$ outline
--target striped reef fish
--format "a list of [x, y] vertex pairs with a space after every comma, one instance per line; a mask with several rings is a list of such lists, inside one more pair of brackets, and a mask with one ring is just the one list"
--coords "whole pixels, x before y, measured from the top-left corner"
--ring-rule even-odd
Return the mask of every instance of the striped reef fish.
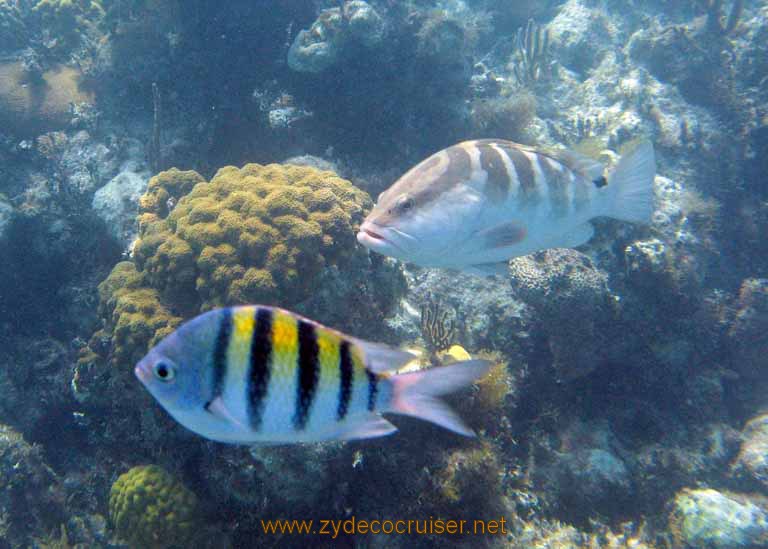
[[232, 443], [287, 443], [366, 438], [392, 434], [397, 428], [380, 415], [384, 413], [404, 414], [426, 420], [466, 436], [474, 434], [439, 397], [468, 385], [488, 371], [489, 362], [481, 360], [470, 360], [442, 367], [401, 374], [394, 373], [400, 366], [415, 358], [413, 354], [386, 346], [353, 338], [285, 310], [263, 306], [244, 306], [210, 311], [188, 321], [154, 347], [136, 366], [134, 374], [174, 419], [192, 431], [213, 440]]
[[436, 153], [416, 165], [379, 196], [377, 203], [360, 228], [357, 238], [360, 243], [376, 252], [427, 267], [450, 268], [483, 275], [505, 273], [509, 259], [549, 248], [578, 246], [587, 242], [593, 235], [592, 219], [601, 215], [632, 222], [649, 223], [653, 210], [654, 150], [650, 142], [643, 142], [623, 157], [607, 178], [602, 164], [568, 151], [547, 152], [505, 140], [487, 139], [463, 142]]

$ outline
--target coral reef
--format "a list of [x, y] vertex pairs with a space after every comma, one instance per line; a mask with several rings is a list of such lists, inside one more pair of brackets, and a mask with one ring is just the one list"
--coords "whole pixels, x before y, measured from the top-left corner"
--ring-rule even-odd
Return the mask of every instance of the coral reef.
[[515, 41], [516, 51], [510, 66], [518, 84], [524, 87], [531, 87], [541, 80], [548, 78], [551, 74], [553, 63], [551, 59], [550, 42], [551, 34], [549, 28], [543, 28], [530, 19], [526, 25], [518, 30]]
[[768, 415], [762, 414], [750, 419], [742, 431], [742, 441], [739, 453], [732, 467], [735, 473], [740, 475], [751, 481], [757, 482], [763, 487], [763, 491], [768, 490]]
[[77, 69], [63, 65], [52, 68], [40, 74], [30, 73], [21, 62], [0, 62], [0, 124], [5, 131], [24, 137], [67, 127], [72, 117], [70, 108], [71, 104], [88, 103], [93, 102], [93, 95], [81, 84], [81, 73]]
[[111, 360], [118, 365], [128, 365], [136, 363], [146, 352], [148, 348], [173, 331], [180, 323], [182, 319], [168, 311], [162, 304], [157, 290], [147, 287], [145, 275], [137, 270], [134, 263], [125, 261], [117, 264], [107, 279], [99, 285], [100, 315], [105, 321], [104, 331], [97, 331], [92, 340], [92, 347], [83, 349], [80, 363], [89, 363], [93, 361], [93, 347], [102, 351], [99, 339], [112, 336]]
[[[508, 520], [504, 536], [357, 536], [341, 533], [334, 543], [378, 547], [494, 546], [521, 547], [727, 547], [768, 545], [766, 389], [768, 191], [763, 183], [768, 166], [768, 6], [757, 0], [599, 2], [588, 0], [501, 2], [491, 0], [230, 2], [218, 3], [142, 0], [0, 0], [0, 395], [0, 543], [1, 547], [113, 547], [104, 513], [111, 483], [133, 463], [157, 463], [208, 495], [196, 525], [211, 525], [218, 538], [176, 541], [187, 546], [328, 545], [328, 537], [266, 536], [259, 520], [278, 517], [323, 519], [425, 517]], [[140, 392], [130, 370], [145, 350], [185, 319], [207, 308], [249, 300], [280, 304], [365, 339], [417, 346], [419, 357], [405, 369], [482, 357], [496, 364], [487, 377], [449, 402], [479, 436], [468, 440], [408, 418], [393, 415], [399, 434], [373, 441], [256, 449], [218, 445], [190, 436]], [[474, 137], [502, 137], [542, 147], [569, 146], [612, 167], [637, 139], [651, 139], [657, 152], [656, 208], [650, 227], [597, 219], [594, 239], [578, 250], [555, 250], [511, 262], [509, 276], [489, 279], [405, 266], [355, 247], [354, 230], [364, 214], [374, 196], [420, 159], [452, 143]], [[449, 316], [433, 310], [423, 327], [419, 308], [434, 299]], [[141, 525], [122, 537], [133, 546], [151, 546], [161, 539], [129, 540]], [[266, 164], [283, 158], [306, 167]]]
[[220, 169], [210, 184], [198, 185], [165, 216], [168, 200], [162, 200], [168, 193], [172, 199], [184, 191], [156, 180], [149, 184], [147, 200], [142, 199], [142, 213], [140, 217], [140, 237], [135, 247], [135, 259], [139, 269], [146, 272], [150, 283], [169, 301], [203, 309], [234, 303], [278, 303], [288, 307], [308, 298], [315, 277], [325, 265], [343, 264], [353, 246], [354, 224], [360, 222], [364, 209], [371, 205], [366, 195], [332, 173], [297, 167], [247, 165], [243, 169], [228, 168]]
[[[545, 330], [557, 374], [564, 379], [570, 379], [587, 374], [597, 366], [601, 358], [606, 359], [611, 344], [602, 336], [608, 331], [603, 328], [610, 323], [615, 314], [615, 301], [607, 287], [607, 276], [593, 265], [589, 257], [571, 249], [552, 249], [530, 256], [514, 259], [510, 264], [510, 275], [518, 296], [536, 311], [536, 317], [542, 326], [558, 326], [554, 331]], [[578, 322], [562, 324], [559, 319], [582, 319]]]
[[765, 371], [765, 359], [768, 348], [768, 285], [768, 279], [760, 278], [745, 279], [740, 287], [735, 316], [728, 330], [728, 336], [733, 349], [732, 368], [748, 378], [761, 378]]
[[290, 68], [298, 72], [317, 73], [325, 71], [337, 61], [344, 48], [348, 48], [351, 42], [356, 41], [368, 47], [375, 47], [382, 41], [384, 33], [384, 21], [375, 9], [368, 3], [362, 0], [351, 0], [343, 3], [342, 7], [323, 10], [308, 30], [301, 30], [296, 36], [288, 52], [287, 62]]
[[[150, 179], [146, 193], [140, 198], [139, 237], [133, 248], [133, 262], [120, 262], [99, 288], [101, 313], [105, 328], [94, 336], [92, 345], [83, 355], [87, 363], [92, 360], [91, 352], [104, 353], [97, 341], [111, 336], [113, 345], [106, 351], [113, 363], [134, 364], [152, 344], [171, 331], [184, 318], [213, 307], [246, 303], [278, 304], [312, 314], [314, 306], [341, 299], [358, 298], [367, 293], [367, 304], [357, 314], [371, 319], [390, 308], [401, 289], [398, 272], [381, 264], [369, 264], [366, 253], [354, 245], [355, 226], [371, 203], [366, 194], [334, 174], [305, 167], [251, 164], [239, 169], [231, 167], [220, 169], [209, 184], [196, 172], [171, 169]], [[319, 282], [339, 276], [339, 272], [354, 272], [374, 284], [369, 288]], [[348, 327], [355, 318], [345, 315]], [[332, 311], [324, 320], [333, 320]]]
[[758, 502], [746, 496], [725, 492], [720, 492], [713, 489], [687, 489], [678, 493], [672, 503], [669, 517], [670, 529], [678, 546], [683, 547], [712, 547], [718, 549], [729, 549], [762, 545], [768, 540], [768, 515], [766, 514], [765, 501]]
[[12, 51], [21, 47], [25, 44], [28, 32], [20, 11], [15, 1], [3, 0], [0, 4], [0, 54], [8, 51]]
[[439, 303], [430, 297], [429, 301], [422, 305], [420, 316], [421, 333], [429, 353], [430, 361], [434, 364], [438, 363], [437, 355], [439, 352], [450, 348], [456, 334], [456, 314], [444, 309]]
[[190, 546], [199, 530], [197, 521], [199, 512], [197, 498], [192, 492], [163, 469], [154, 465], [134, 467], [120, 476], [111, 487], [109, 498], [109, 509], [110, 517], [118, 537], [128, 542], [131, 547], [143, 547], [155, 549]]
[[0, 539], [17, 547], [29, 546], [29, 532], [43, 532], [58, 526], [66, 515], [63, 498], [63, 489], [58, 478], [52, 469], [46, 464], [40, 447], [31, 445], [14, 429], [6, 425], [0, 425]]
[[479, 137], [492, 136], [503, 139], [507, 139], [517, 142], [524, 142], [528, 141], [527, 131], [535, 116], [536, 108], [535, 96], [530, 93], [523, 91], [499, 97], [485, 98], [479, 98], [472, 101], [470, 116], [473, 134]]
[[128, 170], [122, 171], [94, 194], [92, 205], [94, 211], [105, 223], [114, 237], [126, 247], [135, 239], [135, 221], [138, 211], [138, 201], [145, 191], [147, 186], [148, 174]]

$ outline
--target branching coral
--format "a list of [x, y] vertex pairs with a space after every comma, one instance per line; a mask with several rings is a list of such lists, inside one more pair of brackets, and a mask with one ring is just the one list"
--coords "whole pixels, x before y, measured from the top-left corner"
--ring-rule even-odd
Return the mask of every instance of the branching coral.
[[727, 35], [732, 33], [738, 25], [743, 10], [744, 4], [743, 0], [734, 0], [731, 6], [731, 10], [726, 18], [723, 14], [723, 0], [701, 0], [707, 10], [707, 30], [720, 35]]
[[550, 44], [550, 32], [545, 28], [536, 24], [533, 20], [529, 20], [527, 24], [519, 29], [516, 36], [516, 51], [511, 64], [513, 73], [519, 85], [529, 87], [548, 76], [551, 72], [553, 64], [551, 59]]
[[430, 361], [434, 364], [438, 363], [437, 353], [450, 347], [456, 334], [456, 322], [455, 313], [444, 309], [441, 304], [430, 297], [429, 301], [421, 307], [421, 333], [429, 353]]

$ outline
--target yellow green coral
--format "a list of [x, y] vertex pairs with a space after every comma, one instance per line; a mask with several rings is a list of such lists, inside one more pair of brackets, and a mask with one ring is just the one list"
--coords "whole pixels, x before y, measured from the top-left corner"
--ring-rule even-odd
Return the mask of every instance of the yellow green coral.
[[[184, 320], [211, 308], [248, 303], [274, 304], [289, 308], [320, 296], [321, 301], [348, 294], [353, 300], [359, 293], [370, 292], [368, 282], [375, 283], [377, 295], [363, 294], [367, 306], [376, 316], [376, 307], [389, 307], [400, 287], [391, 283], [403, 277], [390, 271], [391, 280], [376, 278], [389, 271], [382, 263], [368, 263], [367, 252], [356, 244], [355, 233], [372, 203], [368, 195], [334, 173], [301, 166], [249, 164], [240, 169], [232, 166], [220, 169], [209, 183], [195, 171], [168, 170], [153, 177], [139, 203], [139, 237], [133, 249], [133, 261], [119, 263], [99, 288], [100, 313], [105, 325], [97, 339], [111, 338], [109, 349], [92, 351], [119, 364], [133, 364], [155, 343]], [[325, 287], [319, 280], [334, 270], [365, 281]], [[347, 317], [365, 315], [354, 309]]]
[[196, 527], [195, 520], [198, 516], [198, 502], [196, 496], [180, 482], [163, 469], [154, 465], [134, 467], [119, 477], [112, 486], [109, 498], [109, 514], [117, 536], [126, 541], [131, 547], [153, 549], [176, 547], [190, 547], [194, 539]]
[[146, 195], [141, 199], [140, 238], [135, 247], [136, 263], [164, 299], [175, 302], [195, 303], [202, 310], [233, 303], [252, 302], [290, 304], [299, 302], [310, 293], [314, 277], [325, 265], [341, 263], [354, 247], [354, 231], [371, 203], [368, 196], [331, 172], [321, 172], [309, 167], [249, 164], [240, 169], [233, 167], [222, 168], [208, 184], [194, 172], [169, 171], [160, 174], [151, 181]]
[[100, 311], [107, 324], [107, 328], [112, 335], [113, 348], [112, 357], [115, 362], [122, 364], [132, 364], [139, 360], [149, 347], [173, 330], [181, 322], [181, 318], [172, 314], [161, 304], [157, 290], [144, 286], [145, 276], [138, 272], [134, 264], [126, 261], [117, 264], [107, 279], [99, 285]]

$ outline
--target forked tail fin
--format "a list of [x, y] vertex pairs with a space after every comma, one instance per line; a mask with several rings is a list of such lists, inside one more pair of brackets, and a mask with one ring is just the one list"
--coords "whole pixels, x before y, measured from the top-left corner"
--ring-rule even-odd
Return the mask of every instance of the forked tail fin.
[[486, 373], [491, 368], [491, 362], [484, 360], [469, 360], [448, 365], [392, 376], [389, 380], [392, 384], [392, 395], [387, 412], [411, 416], [428, 421], [465, 436], [475, 436], [473, 430], [464, 424], [455, 412], [439, 397], [456, 391], [471, 384]]
[[621, 220], [638, 223], [649, 223], [654, 209], [654, 201], [653, 184], [656, 170], [654, 149], [650, 141], [644, 141], [622, 157], [614, 170], [609, 176], [606, 191], [608, 195], [608, 202], [605, 215]]

